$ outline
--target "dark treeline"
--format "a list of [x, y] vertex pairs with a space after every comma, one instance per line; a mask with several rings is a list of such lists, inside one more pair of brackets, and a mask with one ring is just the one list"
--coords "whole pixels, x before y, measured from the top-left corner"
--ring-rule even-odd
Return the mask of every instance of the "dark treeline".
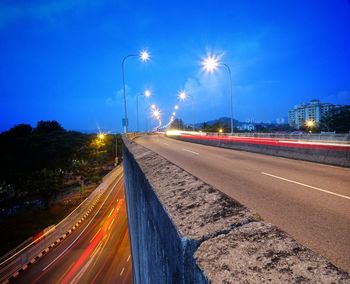
[[[39, 121], [34, 129], [28, 124], [18, 125], [7, 131], [0, 134], [0, 178], [1, 200], [17, 200], [30, 197], [40, 198], [44, 202], [46, 209], [49, 206], [53, 196], [62, 188], [67, 180], [73, 180], [83, 188], [86, 181], [96, 182], [99, 180], [102, 166], [114, 162], [116, 147], [115, 148], [116, 139], [116, 135], [106, 135], [102, 138], [98, 138], [96, 134], [85, 134], [74, 131], [66, 131], [57, 121]], [[120, 155], [120, 146], [117, 153]]]
[[321, 119], [319, 126], [319, 130], [322, 131], [335, 131], [339, 133], [348, 133], [350, 130], [350, 106], [348, 105], [349, 106], [344, 106], [331, 110], [326, 116]]
[[[350, 106], [346, 105], [332, 109], [324, 116], [321, 119], [317, 124], [311, 127], [304, 125], [300, 130], [307, 132], [311, 132], [315, 133], [324, 132], [349, 133], [350, 129]], [[295, 129], [286, 124], [257, 123], [254, 123], [254, 130], [249, 131], [247, 130], [239, 130], [237, 127], [239, 121], [235, 120], [233, 122], [233, 132], [255, 132], [259, 133], [280, 132], [291, 132], [300, 129]], [[220, 120], [220, 119], [214, 123], [210, 124], [206, 122], [202, 123], [200, 126], [196, 126], [196, 130], [200, 130], [204, 132], [218, 132], [220, 128], [225, 133], [230, 133], [230, 123], [229, 119]], [[187, 126], [181, 119], [175, 119], [172, 124], [171, 128], [186, 130], [192, 130], [192, 125], [188, 124]]]

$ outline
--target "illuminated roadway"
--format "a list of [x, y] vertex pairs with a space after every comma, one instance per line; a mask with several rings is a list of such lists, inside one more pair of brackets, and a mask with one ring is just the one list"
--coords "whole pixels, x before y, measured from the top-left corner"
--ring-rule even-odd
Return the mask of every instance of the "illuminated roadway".
[[130, 247], [128, 235], [127, 217], [124, 193], [124, 182], [122, 176], [119, 176], [111, 183], [95, 208], [96, 208], [77, 230], [58, 246], [51, 251], [16, 279], [16, 283], [128, 283], [132, 283], [132, 262], [130, 254]]
[[250, 208], [258, 212], [263, 219], [276, 225], [291, 235], [301, 243], [327, 258], [334, 264], [350, 272], [350, 169], [253, 153], [202, 145], [175, 140], [159, 135], [150, 135], [137, 138], [136, 142], [158, 153], [167, 159]]

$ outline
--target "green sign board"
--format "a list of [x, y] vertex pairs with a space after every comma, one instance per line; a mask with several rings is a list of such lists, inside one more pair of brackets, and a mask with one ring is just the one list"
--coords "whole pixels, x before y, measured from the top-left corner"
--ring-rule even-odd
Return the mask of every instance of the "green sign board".
[[122, 126], [125, 127], [123, 126], [128, 126], [128, 119], [123, 118], [122, 121]]

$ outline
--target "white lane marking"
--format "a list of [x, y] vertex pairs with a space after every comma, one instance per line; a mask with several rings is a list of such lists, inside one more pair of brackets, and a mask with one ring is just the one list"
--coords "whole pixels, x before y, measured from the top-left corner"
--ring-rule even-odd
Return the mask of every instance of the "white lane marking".
[[199, 155], [199, 153], [186, 149], [181, 149], [184, 151], [186, 151], [196, 155]]
[[296, 184], [313, 189], [326, 193], [343, 198], [348, 199], [350, 200], [350, 197], [340, 194], [336, 193], [326, 190], [317, 187], [311, 186], [306, 184], [291, 180], [281, 177], [267, 173], [263, 172], [260, 173], [264, 175], [265, 175], [278, 179], [286, 181], [292, 183]]
[[108, 232], [109, 231], [115, 220], [115, 219], [114, 217], [108, 228]]
[[163, 144], [168, 146], [170, 144], [163, 142]]
[[123, 270], [122, 268], [120, 275], [121, 277], [125, 269], [123, 266]]
[[107, 200], [110, 195], [121, 179], [120, 177], [118, 180], [112, 188], [111, 190], [106, 197], [106, 198], [97, 211], [86, 226], [72, 243], [60, 254], [51, 262], [41, 271], [45, 271], [47, 269], [61, 257], [64, 253], [70, 249], [73, 245], [81, 236], [87, 229], [99, 212]]
[[114, 210], [114, 207], [109, 214], [107, 218], [109, 218]]
[[129, 261], [131, 256], [129, 255], [127, 259], [127, 263]]

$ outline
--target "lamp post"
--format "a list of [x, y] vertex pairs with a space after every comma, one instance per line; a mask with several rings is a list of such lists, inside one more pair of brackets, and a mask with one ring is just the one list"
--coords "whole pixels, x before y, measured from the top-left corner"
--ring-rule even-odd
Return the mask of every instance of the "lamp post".
[[[137, 115], [137, 132], [139, 132], [139, 113], [138, 100], [139, 96], [141, 96], [142, 94], [138, 94], [136, 98]], [[143, 94], [144, 95], [143, 96], [148, 98], [149, 97], [151, 96], [151, 92], [149, 90], [145, 90]]]
[[188, 94], [184, 91], [181, 91], [179, 94], [180, 101], [181, 100], [186, 100], [187, 97], [190, 97], [192, 101], [192, 128], [194, 132], [195, 129], [194, 125], [195, 123], [194, 106], [194, 100], [193, 96]]
[[232, 98], [232, 74], [229, 65], [220, 62], [219, 60], [220, 59], [215, 56], [208, 56], [207, 58], [202, 61], [202, 65], [205, 70], [210, 73], [215, 71], [219, 66], [223, 66], [226, 67], [227, 70], [229, 75], [230, 91], [230, 117], [231, 135], [233, 132], [233, 110], [232, 103], [233, 105]]
[[308, 120], [307, 122], [306, 120], [306, 125], [308, 129], [308, 132], [311, 133], [312, 132], [312, 128], [315, 126], [315, 122], [312, 120]]
[[161, 114], [160, 110], [155, 107], [151, 109], [153, 109], [152, 117], [153, 116], [157, 121], [158, 119], [158, 123], [159, 123], [157, 127], [154, 129], [159, 130], [160, 127], [162, 123], [161, 120]]
[[127, 112], [126, 95], [125, 80], [125, 76], [124, 67], [126, 59], [130, 57], [139, 57], [141, 61], [146, 62], [148, 59], [149, 61], [149, 54], [147, 51], [143, 50], [138, 54], [130, 54], [124, 57], [122, 61], [122, 72], [123, 86], [124, 104], [124, 119], [123, 123], [124, 129], [124, 133], [127, 133], [128, 131], [128, 121]]

